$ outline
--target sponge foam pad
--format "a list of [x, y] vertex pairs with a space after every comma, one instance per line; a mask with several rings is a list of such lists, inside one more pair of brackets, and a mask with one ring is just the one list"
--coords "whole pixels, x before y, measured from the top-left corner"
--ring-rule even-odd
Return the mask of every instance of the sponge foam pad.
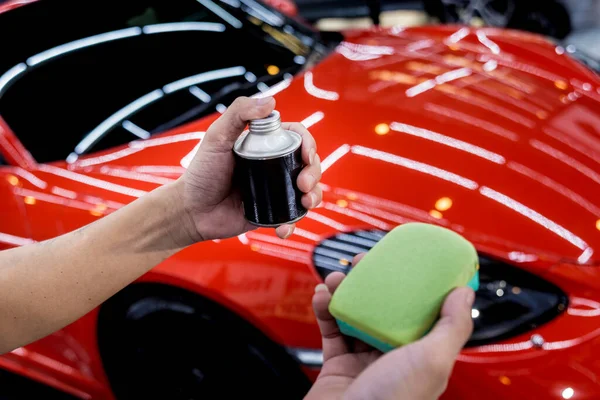
[[356, 337], [384, 351], [415, 341], [424, 335], [436, 321], [445, 297], [456, 287], [468, 285], [478, 290], [478, 254], [472, 244], [455, 232], [433, 225], [418, 223], [410, 223], [399, 226], [385, 236], [346, 277], [334, 294], [329, 307], [331, 313], [336, 318], [343, 333]]

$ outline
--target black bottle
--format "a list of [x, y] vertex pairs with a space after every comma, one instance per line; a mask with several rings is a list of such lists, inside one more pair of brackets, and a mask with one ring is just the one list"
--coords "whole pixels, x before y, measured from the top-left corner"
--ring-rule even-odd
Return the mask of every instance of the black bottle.
[[235, 178], [241, 191], [245, 217], [251, 223], [258, 226], [272, 227], [297, 221], [306, 215], [307, 211], [301, 204], [301, 198], [303, 194], [297, 187], [297, 179], [299, 174], [304, 166], [301, 155], [302, 136], [292, 131], [282, 129], [279, 111], [273, 111], [267, 118], [250, 121], [248, 130], [244, 132], [236, 142], [233, 149], [236, 161]]

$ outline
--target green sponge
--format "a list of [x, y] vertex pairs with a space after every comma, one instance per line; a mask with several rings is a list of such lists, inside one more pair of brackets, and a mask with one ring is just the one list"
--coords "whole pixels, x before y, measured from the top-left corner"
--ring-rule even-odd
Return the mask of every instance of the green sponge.
[[330, 312], [336, 319], [342, 333], [359, 339], [384, 352], [417, 340], [429, 331], [437, 319], [446, 296], [455, 288], [468, 285], [477, 291], [479, 285], [477, 252], [471, 243], [453, 231], [430, 224], [408, 223], [395, 228], [367, 253], [358, 266], [351, 271], [334, 293], [329, 308]]

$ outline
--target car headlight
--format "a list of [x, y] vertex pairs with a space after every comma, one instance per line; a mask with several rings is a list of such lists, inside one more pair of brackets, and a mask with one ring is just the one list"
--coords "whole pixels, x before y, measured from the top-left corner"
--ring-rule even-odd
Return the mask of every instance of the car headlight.
[[[568, 300], [567, 295], [555, 285], [531, 273], [480, 254], [480, 285], [472, 311], [474, 330], [468, 346], [480, 345], [505, 339], [521, 334], [553, 319], [566, 309]], [[313, 262], [319, 274], [324, 278], [330, 273], [336, 271], [349, 272], [352, 260], [356, 254], [368, 251], [387, 233], [379, 230], [361, 230], [348, 233], [340, 233], [324, 240], [314, 249]]]

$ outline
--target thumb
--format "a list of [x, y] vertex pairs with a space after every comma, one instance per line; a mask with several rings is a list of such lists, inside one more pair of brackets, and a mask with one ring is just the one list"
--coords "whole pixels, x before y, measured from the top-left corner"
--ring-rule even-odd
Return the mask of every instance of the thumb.
[[435, 349], [436, 354], [445, 360], [450, 360], [451, 366], [472, 333], [473, 327], [473, 323], [471, 317], [471, 309], [474, 301], [475, 295], [474, 291], [467, 287], [462, 287], [452, 291], [447, 297], [443, 305], [441, 312], [441, 317], [432, 330], [427, 336], [422, 339], [426, 348]]
[[230, 152], [235, 142], [246, 127], [248, 121], [266, 117], [275, 109], [275, 100], [271, 97], [258, 98], [238, 97], [227, 109], [224, 114], [217, 119], [209, 128], [206, 133], [202, 142], [205, 149], [220, 152]]

